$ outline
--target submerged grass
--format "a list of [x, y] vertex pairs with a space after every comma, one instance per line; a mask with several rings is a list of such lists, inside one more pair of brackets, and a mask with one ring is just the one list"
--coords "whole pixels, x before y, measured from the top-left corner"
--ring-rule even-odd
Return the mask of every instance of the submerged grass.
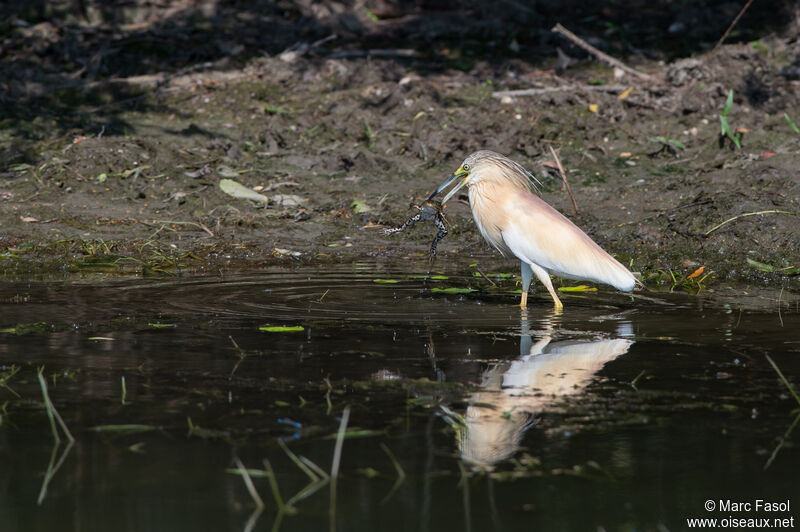
[[379, 447], [386, 453], [394, 466], [397, 473], [397, 478], [390, 490], [381, 501], [380, 504], [382, 505], [388, 502], [400, 486], [405, 481], [406, 475], [404, 470], [389, 448], [382, 442]]
[[[51, 427], [51, 430], [56, 443], [61, 443], [61, 438], [58, 429], [59, 426], [69, 442], [74, 442], [74, 438], [60, 415], [53, 404], [49, 396], [47, 384], [43, 374], [44, 368], [43, 366], [38, 369], [37, 374], [41, 389], [46, 410]], [[56, 426], [56, 422], [58, 423], [58, 427]]]
[[331, 532], [336, 532], [336, 507], [337, 485], [340, 464], [345, 432], [349, 419], [350, 411], [350, 407], [346, 406], [343, 411], [335, 445], [330, 477], [331, 477], [330, 486], [330, 503], [329, 512], [330, 528]]
[[[336, 530], [336, 481], [338, 477], [344, 440], [350, 413], [350, 406], [344, 408], [336, 437], [330, 474], [321, 469], [318, 465], [303, 456], [296, 456], [282, 440], [278, 440], [279, 445], [293, 463], [309, 478], [310, 482], [287, 501], [281, 496], [276, 474], [269, 460], [264, 458], [264, 470], [247, 469], [238, 457], [234, 458], [236, 468], [228, 469], [228, 473], [240, 475], [251, 498], [256, 506], [245, 527], [245, 531], [252, 530], [266, 506], [258, 492], [252, 479], [256, 477], [267, 478], [274, 499], [277, 507], [277, 515], [273, 524], [272, 530], [278, 530], [285, 516], [297, 514], [296, 503], [312, 495], [326, 485], [330, 483], [330, 501], [329, 514], [331, 530]], [[405, 478], [405, 474], [390, 452], [386, 449], [398, 472], [399, 481], [397, 485]], [[389, 494], [394, 492], [395, 488]]]
[[[779, 442], [771, 454], [764, 466], [764, 470], [769, 468], [786, 442], [788, 440], [794, 429], [800, 422], [800, 408], [793, 410], [796, 414], [794, 419], [783, 435], [779, 438]], [[800, 396], [777, 365], [769, 355], [765, 355], [767, 360], [776, 372], [795, 400], [800, 407]]]
[[249, 517], [244, 530], [248, 532], [253, 529], [265, 507], [264, 503], [254, 485], [250, 474], [238, 457], [234, 458], [237, 468], [236, 472], [241, 475], [247, 489], [256, 506], [255, 509]]

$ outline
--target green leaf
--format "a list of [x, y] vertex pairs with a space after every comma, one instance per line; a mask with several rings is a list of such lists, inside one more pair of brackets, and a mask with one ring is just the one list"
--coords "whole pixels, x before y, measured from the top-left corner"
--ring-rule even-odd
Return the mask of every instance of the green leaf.
[[258, 330], [262, 332], [280, 333], [285, 332], [300, 332], [304, 330], [304, 326], [275, 326], [267, 324], [259, 326]]
[[13, 327], [0, 329], [0, 333], [15, 334], [15, 335], [38, 334], [45, 334], [52, 331], [51, 325], [45, 322], [34, 322], [30, 323], [20, 323]]
[[672, 145], [680, 149], [686, 149], [685, 145], [680, 141], [675, 139], [667, 139], [667, 142]]
[[[485, 274], [487, 278], [499, 278], [504, 279], [513, 278], [515, 274], [509, 273], [487, 273]], [[473, 272], [473, 277], [484, 277], [478, 272]]]
[[721, 136], [725, 136], [732, 137], [732, 132], [729, 124], [726, 117], [724, 115], [720, 115], [721, 129]]
[[148, 323], [147, 325], [152, 328], [160, 329], [165, 328], [176, 328], [176, 324], [162, 323]]
[[563, 286], [558, 288], [558, 291], [563, 292], [592, 292], [597, 291], [597, 287], [591, 287], [587, 285], [580, 285], [576, 286]]
[[369, 212], [373, 209], [369, 205], [364, 202], [358, 200], [355, 200], [351, 203], [351, 207], [356, 214]]
[[464, 294], [474, 292], [477, 290], [470, 288], [464, 288], [450, 287], [448, 288], [432, 288], [431, 291], [433, 293], [456, 294]]
[[391, 279], [373, 279], [373, 283], [382, 284], [395, 284], [399, 283], [399, 280]]
[[734, 93], [733, 89], [730, 89], [726, 100], [725, 106], [723, 110], [723, 116], [727, 116], [730, 112], [732, 108], [733, 102]]
[[737, 149], [741, 149], [741, 142], [742, 134], [740, 133], [734, 134], [736, 135], [731, 136], [731, 140], [733, 141], [737, 148]]
[[472, 268], [476, 267], [478, 263], [477, 262], [473, 262], [469, 264], [469, 267]]
[[762, 271], [767, 272], [779, 272], [788, 275], [794, 275], [800, 273], [800, 268], [795, 266], [779, 267], [763, 263], [747, 258], [747, 263], [752, 266]]
[[98, 183], [102, 183], [106, 181], [107, 177], [107, 175], [106, 173], [102, 173], [98, 175], [97, 178]]

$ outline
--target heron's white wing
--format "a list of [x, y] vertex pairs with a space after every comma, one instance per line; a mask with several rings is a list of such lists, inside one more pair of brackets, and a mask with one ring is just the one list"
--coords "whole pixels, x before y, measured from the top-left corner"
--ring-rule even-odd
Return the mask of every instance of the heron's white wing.
[[535, 195], [527, 192], [519, 192], [504, 202], [507, 216], [502, 232], [502, 238], [507, 247], [521, 260], [539, 265], [550, 273], [562, 277], [609, 284], [621, 290], [628, 291], [632, 290], [635, 284], [635, 279], [629, 271], [601, 248], [579, 228], [564, 216]]

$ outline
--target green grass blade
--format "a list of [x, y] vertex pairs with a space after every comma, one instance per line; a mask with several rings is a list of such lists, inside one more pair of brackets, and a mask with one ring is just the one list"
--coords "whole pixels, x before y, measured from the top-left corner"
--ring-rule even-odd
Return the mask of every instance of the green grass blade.
[[790, 127], [796, 134], [800, 134], [800, 128], [799, 128], [788, 114], [789, 113], [784, 113], [784, 117]]

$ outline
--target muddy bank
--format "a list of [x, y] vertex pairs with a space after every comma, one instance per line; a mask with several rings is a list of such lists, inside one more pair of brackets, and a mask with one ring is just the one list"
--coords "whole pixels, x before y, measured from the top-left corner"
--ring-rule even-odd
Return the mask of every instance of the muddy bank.
[[[530, 55], [489, 53], [475, 45], [452, 43], [450, 33], [431, 29], [448, 46], [405, 48], [396, 40], [346, 34], [312, 48], [313, 38], [325, 38], [328, 26], [297, 33], [304, 25], [280, 32], [284, 40], [298, 39], [295, 47], [276, 38], [265, 52], [250, 56], [232, 55], [190, 68], [137, 72], [120, 79], [97, 68], [91, 81], [80, 71], [72, 84], [44, 77], [9, 86], [6, 117], [0, 125], [0, 267], [7, 274], [79, 270], [158, 274], [185, 270], [374, 259], [424, 261], [436, 228], [426, 224], [396, 235], [382, 236], [381, 227], [398, 225], [414, 212], [410, 205], [423, 199], [473, 150], [490, 149], [512, 156], [543, 182], [543, 196], [651, 284], [696, 285], [686, 277], [704, 265], [705, 285], [741, 281], [796, 290], [800, 260], [797, 152], [800, 145], [800, 87], [791, 70], [800, 53], [795, 24], [690, 59], [647, 57], [663, 50], [651, 44], [653, 54], [625, 55], [649, 80], [623, 75], [586, 58], [556, 74], [555, 40], [538, 46], [520, 36]], [[516, 261], [499, 259], [482, 240], [463, 201], [451, 201], [446, 210], [450, 233], [439, 245], [438, 264], [469, 264], [478, 258], [516, 270]], [[34, 61], [33, 42], [59, 47], [61, 33], [41, 24], [5, 29], [4, 69], [23, 56]], [[266, 204], [231, 197], [219, 189], [221, 179], [232, 179], [269, 198]], [[551, 161], [550, 146], [558, 150], [580, 209], [576, 214]], [[738, 143], [720, 135], [720, 114], [724, 114]], [[383, 53], [370, 52], [364, 45], [383, 44]], [[733, 103], [725, 114], [726, 98], [733, 89]], [[531, 88], [530, 95], [503, 92]]]

